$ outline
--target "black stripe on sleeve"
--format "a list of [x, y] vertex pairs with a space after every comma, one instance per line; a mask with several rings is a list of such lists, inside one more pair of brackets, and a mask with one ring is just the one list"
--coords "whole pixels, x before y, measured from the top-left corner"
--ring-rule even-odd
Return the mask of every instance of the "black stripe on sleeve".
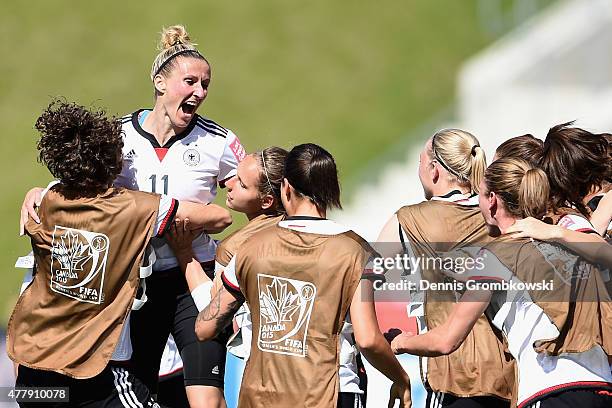
[[175, 199], [172, 199], [172, 203], [169, 210], [161, 224], [158, 231], [157, 237], [162, 237], [174, 220], [178, 210], [179, 205], [179, 201]]
[[217, 130], [216, 129], [205, 126], [199, 122], [198, 121], [197, 126], [200, 128], [204, 130], [209, 133], [222, 137], [226, 137], [225, 135], [221, 133]]
[[229, 292], [236, 296], [238, 296], [242, 299], [243, 295], [239, 287], [235, 285], [226, 278], [225, 273], [221, 273], [221, 279], [224, 286]]
[[223, 133], [226, 134], [228, 133], [228, 130], [215, 122], [211, 120], [200, 116], [198, 119], [202, 121], [202, 122], [210, 127], [213, 127], [217, 129]]
[[222, 137], [226, 138], [226, 134], [224, 134], [217, 129], [209, 126], [205, 124], [202, 122], [198, 121], [197, 124], [197, 126], [206, 131], [209, 133]]

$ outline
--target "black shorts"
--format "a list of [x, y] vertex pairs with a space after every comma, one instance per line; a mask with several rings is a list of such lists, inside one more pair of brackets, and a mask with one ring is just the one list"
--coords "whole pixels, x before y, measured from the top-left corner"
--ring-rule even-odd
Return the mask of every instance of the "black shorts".
[[39, 402], [19, 403], [20, 407], [30, 407], [34, 408], [47, 407], [84, 407], [88, 408], [105, 407], [136, 408], [159, 408], [158, 404], [152, 397], [147, 387], [136, 378], [126, 369], [109, 365], [97, 376], [87, 379], [76, 379], [54, 372], [28, 368], [20, 365], [16, 382], [16, 387], [69, 387], [69, 402], [57, 403]]
[[549, 394], [534, 402], [530, 402], [529, 405], [524, 405], [524, 408], [608, 408], [612, 407], [612, 390], [608, 389], [600, 389], [590, 388], [588, 389], [573, 389], [561, 391], [551, 395]]
[[[146, 293], [148, 300], [140, 310], [132, 311], [130, 319], [131, 338], [133, 351], [131, 362], [133, 372], [153, 393], [157, 395], [157, 384], [161, 357], [169, 334], [172, 334], [183, 361], [184, 385], [205, 385], [223, 388], [226, 356], [226, 343], [231, 333], [231, 327], [216, 338], [205, 342], [199, 342], [195, 334], [195, 323], [198, 311], [188, 289], [183, 273], [178, 267], [163, 271], [156, 271], [146, 279]], [[209, 277], [215, 276], [210, 264], [202, 264]]]
[[447, 393], [437, 392], [427, 389], [427, 395], [425, 407], [430, 408], [510, 408], [510, 402], [503, 399], [491, 396], [458, 397]]

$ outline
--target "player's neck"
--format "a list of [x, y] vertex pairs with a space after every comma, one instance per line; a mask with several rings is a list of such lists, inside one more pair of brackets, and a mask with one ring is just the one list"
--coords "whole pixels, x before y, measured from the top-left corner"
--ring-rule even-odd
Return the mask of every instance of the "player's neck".
[[461, 186], [455, 183], [449, 183], [445, 181], [434, 185], [434, 187], [432, 190], [433, 196], [439, 197], [444, 196], [450, 192], [455, 190], [459, 191], [463, 194], [468, 194], [470, 191], [470, 189], [464, 186]]
[[248, 220], [250, 221], [260, 216], [266, 215], [267, 216], [277, 216], [281, 214], [275, 209], [268, 209], [266, 210], [262, 210], [252, 213], [249, 214], [245, 213], [245, 216], [246, 214]]
[[262, 211], [257, 211], [259, 212], [247, 213], [246, 212], [246, 216], [249, 221], [250, 221], [265, 213]]
[[164, 146], [168, 140], [183, 130], [182, 128], [176, 128], [171, 122], [167, 115], [156, 106], [145, 119], [142, 125], [143, 129], [154, 136], [160, 146]]
[[497, 226], [502, 234], [505, 234], [509, 227], [511, 227], [516, 222], [516, 218], [509, 216], [504, 215], [500, 216], [497, 216], [496, 218], [497, 224]]
[[320, 210], [317, 206], [313, 204], [308, 200], [301, 200], [298, 202], [296, 202], [292, 209], [287, 208], [287, 215], [292, 216], [309, 216], [313, 217], [326, 218], [326, 211]]

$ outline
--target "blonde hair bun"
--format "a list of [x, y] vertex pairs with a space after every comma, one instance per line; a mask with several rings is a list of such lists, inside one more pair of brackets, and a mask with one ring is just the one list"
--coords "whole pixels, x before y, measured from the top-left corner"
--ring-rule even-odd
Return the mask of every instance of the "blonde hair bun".
[[162, 30], [160, 42], [158, 48], [161, 52], [162, 51], [171, 47], [182, 44], [187, 45], [197, 45], [192, 43], [189, 35], [186, 30], [184, 26], [180, 25], [173, 25]]

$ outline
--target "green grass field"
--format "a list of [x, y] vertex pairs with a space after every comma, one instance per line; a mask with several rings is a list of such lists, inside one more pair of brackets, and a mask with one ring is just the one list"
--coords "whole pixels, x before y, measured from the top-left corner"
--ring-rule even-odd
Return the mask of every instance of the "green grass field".
[[336, 156], [343, 181], [348, 182], [364, 165], [452, 101], [456, 71], [463, 61], [494, 39], [480, 28], [475, 0], [423, 0], [372, 2], [326, 1], [293, 2], [280, 1], [209, 2], [113, 1], [84, 2], [47, 0], [3, 3], [0, 19], [1, 54], [0, 85], [2, 92], [0, 146], [3, 153], [1, 210], [5, 218], [5, 231], [1, 238], [0, 325], [4, 324], [16, 298], [22, 273], [12, 267], [17, 256], [28, 252], [29, 241], [17, 235], [18, 214], [23, 194], [30, 186], [45, 184], [51, 176], [36, 160], [34, 120], [54, 95], [88, 105], [97, 105], [118, 116], [152, 104], [152, 88], [148, 77], [160, 29], [164, 25], [183, 23], [212, 65], [213, 77], [209, 98], [199, 112], [234, 130], [249, 151], [274, 144], [287, 147], [310, 140], [323, 145]]

